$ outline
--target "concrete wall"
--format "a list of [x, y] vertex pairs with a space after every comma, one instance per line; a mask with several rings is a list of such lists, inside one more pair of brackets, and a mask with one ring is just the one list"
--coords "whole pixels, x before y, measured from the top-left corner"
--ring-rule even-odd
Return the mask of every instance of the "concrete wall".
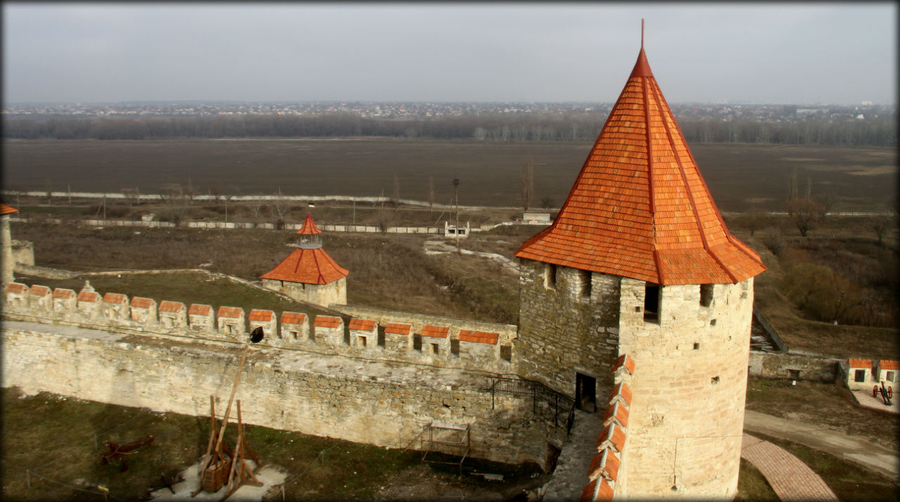
[[[533, 416], [530, 396], [496, 394], [492, 402], [489, 379], [483, 375], [425, 366], [404, 366], [374, 362], [363, 364], [355, 359], [294, 351], [251, 347], [242, 373], [236, 398], [242, 400], [243, 421], [251, 424], [403, 449], [432, 421], [471, 426], [472, 456], [509, 463], [534, 462], [544, 466], [550, 427]], [[201, 416], [208, 415], [210, 394], [216, 396], [218, 413], [223, 413], [236, 375], [243, 345], [223, 342], [198, 342], [182, 337], [117, 334], [80, 328], [6, 321], [3, 326], [3, 386], [19, 386], [27, 395], [43, 391], [90, 400]]]
[[[546, 263], [522, 259], [520, 263], [520, 315], [519, 338], [513, 351], [518, 374], [526, 378], [537, 380], [559, 392], [569, 395], [575, 394], [576, 372], [596, 379], [598, 396], [605, 396], [612, 387], [612, 366], [619, 353], [619, 277], [587, 272], [565, 267], [556, 267], [555, 279], [551, 285]], [[591, 281], [588, 292], [586, 281]]]
[[617, 495], [622, 490], [628, 497], [649, 498], [673, 497], [694, 499], [707, 497], [732, 498], [737, 491], [747, 376], [750, 330], [753, 299], [753, 280], [749, 279], [737, 284], [714, 284], [709, 306], [702, 306], [700, 285], [666, 286], [660, 288], [659, 314], [656, 320], [645, 320], [643, 311], [646, 288], [644, 281], [622, 278], [621, 283], [619, 350], [633, 357], [637, 363], [631, 383], [633, 397], [628, 435], [628, 461], [623, 467], [628, 481], [626, 486], [616, 486]]

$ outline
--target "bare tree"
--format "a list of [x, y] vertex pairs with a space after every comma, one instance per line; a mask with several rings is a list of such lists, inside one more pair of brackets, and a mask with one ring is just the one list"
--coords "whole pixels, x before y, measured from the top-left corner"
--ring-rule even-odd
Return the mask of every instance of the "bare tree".
[[290, 212], [291, 207], [289, 201], [283, 197], [280, 187], [277, 193], [277, 197], [273, 202], [270, 209], [274, 218], [275, 218], [276, 228], [283, 229], [285, 224], [286, 219]]
[[525, 155], [522, 166], [521, 179], [521, 185], [520, 185], [523, 208], [527, 211], [531, 204], [534, 194], [534, 175], [533, 158], [530, 153]]
[[738, 225], [750, 231], [750, 235], [753, 236], [755, 232], [764, 228], [769, 225], [770, 217], [768, 213], [764, 211], [751, 211], [740, 216], [737, 221]]
[[396, 173], [393, 178], [392, 189], [392, 200], [395, 205], [399, 205], [400, 197], [400, 183], [399, 178]]
[[870, 217], [866, 222], [867, 227], [875, 233], [878, 239], [878, 244], [880, 247], [884, 247], [884, 239], [897, 222], [897, 212], [896, 212], [895, 206], [886, 212]]
[[209, 194], [213, 197], [217, 204], [218, 204], [223, 193], [223, 186], [221, 182], [213, 182], [208, 186]]
[[433, 212], [433, 206], [436, 199], [435, 187], [434, 180], [434, 176], [429, 176], [428, 184], [428, 188], [427, 199], [429, 203], [431, 209]]
[[789, 216], [800, 232], [802, 237], [806, 237], [808, 232], [813, 229], [823, 217], [824, 210], [820, 204], [808, 199], [800, 199], [796, 198], [787, 202], [785, 208]]
[[482, 141], [486, 138], [487, 134], [487, 130], [481, 127], [476, 127], [473, 133], [473, 137], [478, 141]]

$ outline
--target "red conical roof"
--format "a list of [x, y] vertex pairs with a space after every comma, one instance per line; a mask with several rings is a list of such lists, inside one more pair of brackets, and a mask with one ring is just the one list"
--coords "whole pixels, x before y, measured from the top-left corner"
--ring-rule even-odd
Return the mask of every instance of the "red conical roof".
[[3, 203], [0, 203], [0, 215], [4, 215], [11, 214], [18, 212], [19, 210], [13, 207]]
[[305, 235], [314, 235], [322, 233], [322, 232], [315, 224], [309, 212], [306, 217], [300, 230], [295, 233]]
[[729, 233], [702, 177], [698, 167], [653, 75], [642, 47], [633, 71], [611, 112], [570, 193], [553, 224], [524, 243], [516, 253], [518, 257], [585, 270], [627, 277], [663, 285], [688, 284], [735, 283], [761, 273], [765, 268], [757, 254]]
[[347, 276], [349, 271], [339, 266], [320, 246], [313, 248], [299, 248], [295, 250], [282, 262], [271, 271], [259, 277], [260, 278], [307, 284], [327, 284]]

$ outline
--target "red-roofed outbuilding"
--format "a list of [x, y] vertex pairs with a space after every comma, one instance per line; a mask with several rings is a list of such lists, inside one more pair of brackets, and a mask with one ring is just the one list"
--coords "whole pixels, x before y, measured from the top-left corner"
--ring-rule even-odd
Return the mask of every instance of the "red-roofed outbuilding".
[[265, 287], [284, 293], [298, 300], [326, 306], [333, 303], [346, 304], [346, 277], [349, 272], [340, 266], [323, 250], [321, 241], [317, 236], [322, 232], [315, 224], [312, 217], [308, 214], [301, 229], [296, 233], [301, 235], [301, 241], [293, 252], [272, 270], [260, 276]]

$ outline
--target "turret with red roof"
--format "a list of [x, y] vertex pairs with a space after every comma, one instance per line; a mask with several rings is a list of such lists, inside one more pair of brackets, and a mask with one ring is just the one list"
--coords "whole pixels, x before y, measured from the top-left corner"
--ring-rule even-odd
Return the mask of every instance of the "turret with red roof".
[[284, 293], [298, 300], [326, 306], [332, 303], [346, 304], [346, 277], [349, 272], [337, 264], [324, 250], [319, 236], [322, 232], [316, 225], [310, 214], [307, 214], [301, 229], [296, 232], [301, 238], [297, 248], [283, 261], [272, 270], [260, 276], [264, 286]]

